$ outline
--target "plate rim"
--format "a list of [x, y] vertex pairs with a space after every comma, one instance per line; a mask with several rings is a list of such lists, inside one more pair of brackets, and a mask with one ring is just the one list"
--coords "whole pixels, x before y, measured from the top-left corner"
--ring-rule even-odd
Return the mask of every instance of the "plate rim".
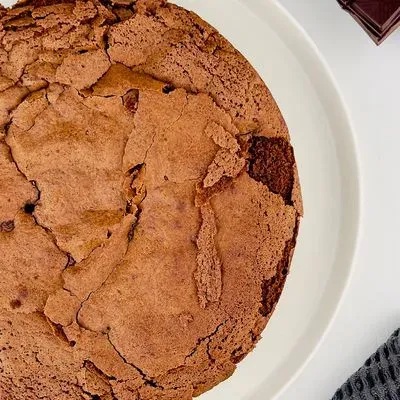
[[[297, 43], [303, 42], [301, 48], [308, 47], [312, 58], [308, 62], [308, 67], [314, 63], [313, 70], [319, 70], [316, 74], [322, 76], [323, 80], [330, 85], [330, 92], [336, 96], [334, 103], [337, 107], [342, 117], [342, 121], [347, 128], [345, 135], [350, 145], [347, 149], [353, 161], [351, 183], [353, 187], [352, 195], [353, 221], [349, 226], [353, 226], [352, 242], [347, 251], [348, 265], [343, 274], [344, 281], [337, 293], [337, 299], [328, 319], [323, 325], [318, 339], [311, 345], [312, 349], [298, 366], [290, 378], [278, 389], [272, 395], [271, 400], [277, 400], [291, 386], [310, 363], [326, 339], [337, 317], [347, 293], [356, 269], [356, 262], [361, 238], [363, 209], [362, 196], [362, 189], [363, 185], [361, 171], [361, 162], [357, 142], [356, 132], [349, 108], [345, 100], [335, 77], [326, 59], [312, 38], [299, 22], [279, 0], [262, 0], [263, 7], [275, 8], [276, 14], [280, 14], [280, 18], [286, 18], [292, 28], [286, 32], [290, 39]], [[288, 46], [288, 39], [278, 34], [280, 38], [299, 61], [299, 50], [294, 50], [292, 46]], [[251, 5], [254, 1], [261, 2], [260, 0], [237, 0], [254, 13]], [[255, 399], [262, 390], [262, 384], [245, 398]], [[305, 71], [307, 76], [311, 75], [307, 68]], [[304, 59], [299, 62], [304, 67]]]

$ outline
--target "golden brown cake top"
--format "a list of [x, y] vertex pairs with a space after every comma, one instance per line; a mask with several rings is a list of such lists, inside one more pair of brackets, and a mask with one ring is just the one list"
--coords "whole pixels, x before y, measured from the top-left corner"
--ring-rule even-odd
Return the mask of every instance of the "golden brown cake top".
[[247, 61], [220, 34], [193, 13], [160, 0], [60, 1], [41, 0], [20, 2], [15, 8], [0, 10], [0, 270], [0, 336], [1, 358], [0, 393], [15, 399], [191, 399], [228, 377], [242, 358], [252, 350], [275, 307], [283, 287], [294, 248], [302, 206], [294, 156], [284, 120], [268, 89]]

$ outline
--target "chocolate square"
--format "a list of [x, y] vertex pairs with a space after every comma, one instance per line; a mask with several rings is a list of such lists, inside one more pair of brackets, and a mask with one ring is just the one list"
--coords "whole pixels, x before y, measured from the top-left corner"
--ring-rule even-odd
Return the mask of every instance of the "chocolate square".
[[400, 0], [338, 0], [339, 4], [352, 15], [354, 19], [358, 22], [374, 41], [378, 45], [384, 41], [388, 36], [400, 26]]

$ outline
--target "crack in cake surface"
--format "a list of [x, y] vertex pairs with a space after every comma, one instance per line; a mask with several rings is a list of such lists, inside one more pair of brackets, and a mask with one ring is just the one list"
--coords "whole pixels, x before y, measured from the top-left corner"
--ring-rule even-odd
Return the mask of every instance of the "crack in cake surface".
[[147, 376], [140, 368], [133, 364], [127, 361], [127, 360], [123, 355], [117, 348], [113, 342], [111, 341], [109, 332], [108, 334], [107, 332], [107, 338], [110, 343], [119, 356], [124, 362], [125, 363], [131, 366], [138, 371], [141, 376], [142, 377], [145, 384], [155, 388], [158, 388], [163, 389], [163, 387], [157, 384], [157, 382]]
[[200, 211], [202, 219], [202, 224], [197, 239], [198, 254], [197, 257], [197, 269], [194, 276], [196, 280], [199, 300], [201, 307], [205, 308], [210, 303], [215, 303], [219, 301], [222, 289], [222, 265], [215, 242], [215, 237], [217, 233], [217, 229], [215, 219], [215, 215], [209, 203], [201, 207]]

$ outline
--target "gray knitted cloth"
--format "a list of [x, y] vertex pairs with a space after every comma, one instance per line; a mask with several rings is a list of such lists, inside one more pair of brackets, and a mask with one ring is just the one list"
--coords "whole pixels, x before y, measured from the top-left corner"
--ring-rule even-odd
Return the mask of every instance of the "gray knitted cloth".
[[341, 388], [337, 390], [332, 400], [400, 400], [400, 329], [397, 329], [386, 343], [381, 346], [365, 363], [362, 367], [349, 378]]

